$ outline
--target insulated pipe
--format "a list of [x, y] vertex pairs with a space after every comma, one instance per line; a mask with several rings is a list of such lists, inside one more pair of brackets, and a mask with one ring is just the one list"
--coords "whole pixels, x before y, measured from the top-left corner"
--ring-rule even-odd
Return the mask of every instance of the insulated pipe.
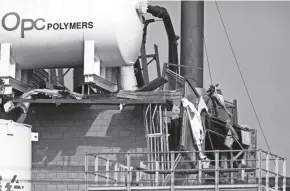
[[203, 56], [204, 22], [204, 1], [182, 1], [181, 4], [181, 65], [188, 66], [191, 67], [181, 67], [181, 75], [188, 78], [192, 81], [193, 86], [201, 88], [203, 87]]
[[[167, 33], [169, 46], [167, 47], [169, 48], [168, 53], [168, 57], [169, 63], [176, 64], [178, 64], [178, 51], [177, 47], [178, 45], [177, 41], [179, 38], [180, 37], [176, 36], [172, 22], [170, 16], [168, 12], [165, 8], [158, 6], [154, 6], [148, 5], [148, 7], [147, 12], [151, 14], [155, 17], [157, 17], [163, 20], [165, 27]], [[169, 66], [169, 69], [176, 72], [178, 71], [178, 68], [173, 66]]]

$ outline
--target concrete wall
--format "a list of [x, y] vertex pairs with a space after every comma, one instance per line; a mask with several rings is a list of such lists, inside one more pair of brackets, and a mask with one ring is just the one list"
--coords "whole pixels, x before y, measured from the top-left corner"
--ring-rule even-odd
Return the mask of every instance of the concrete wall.
[[33, 170], [32, 174], [34, 191], [61, 191], [77, 191], [84, 190], [84, 160], [85, 152], [92, 152], [94, 153], [107, 152], [143, 151], [146, 146], [145, 135], [145, 128], [143, 124], [143, 111], [141, 107], [125, 107], [124, 111], [119, 111], [118, 106], [82, 106], [78, 105], [70, 106], [38, 105], [31, 107], [25, 123], [33, 126], [33, 131], [38, 132], [40, 137], [38, 142], [33, 143]]

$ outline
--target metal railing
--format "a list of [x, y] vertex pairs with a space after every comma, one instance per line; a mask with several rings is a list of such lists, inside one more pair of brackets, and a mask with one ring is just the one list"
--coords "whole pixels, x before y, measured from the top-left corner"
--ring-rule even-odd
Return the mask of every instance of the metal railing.
[[[167, 152], [161, 154], [169, 156], [162, 161], [146, 161], [151, 153], [144, 152], [142, 153], [100, 153], [96, 154], [88, 153], [85, 156], [85, 171], [86, 191], [91, 190], [161, 190], [198, 189], [198, 190], [210, 188], [216, 190], [228, 188], [240, 188], [245, 189], [250, 188], [254, 188], [260, 191], [265, 190], [281, 190], [286, 191], [286, 159], [261, 150], [231, 150], [217, 151], [204, 151], [209, 156], [214, 156], [206, 161], [198, 160], [199, 151]], [[164, 169], [164, 163], [169, 164], [167, 169]], [[189, 158], [196, 158], [196, 160], [189, 160]], [[275, 179], [274, 183], [269, 181]], [[259, 156], [254, 159], [253, 156]]]

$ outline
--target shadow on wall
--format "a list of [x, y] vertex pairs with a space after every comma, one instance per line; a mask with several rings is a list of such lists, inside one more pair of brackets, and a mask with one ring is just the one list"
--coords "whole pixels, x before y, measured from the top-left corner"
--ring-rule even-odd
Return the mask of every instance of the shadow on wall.
[[143, 122], [143, 112], [142, 107], [126, 107], [120, 112], [118, 106], [95, 106], [65, 105], [61, 106], [49, 105], [36, 105], [31, 107], [25, 122], [27, 124], [32, 125], [33, 131], [39, 133], [39, 141], [33, 143], [33, 167], [40, 168], [51, 166], [83, 166], [85, 153], [122, 152], [135, 151], [146, 147], [145, 134], [145, 128]]

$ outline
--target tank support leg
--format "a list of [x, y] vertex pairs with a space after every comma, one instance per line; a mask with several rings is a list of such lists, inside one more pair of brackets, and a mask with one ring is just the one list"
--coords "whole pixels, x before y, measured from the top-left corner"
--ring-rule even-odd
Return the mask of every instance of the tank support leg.
[[11, 44], [9, 43], [1, 43], [0, 46], [0, 69], [1, 67], [0, 74], [0, 95], [6, 95], [13, 96], [13, 90], [17, 90], [21, 92], [26, 92], [29, 88], [28, 82], [29, 80], [28, 74], [29, 76], [29, 71], [27, 70], [28, 71], [20, 70], [22, 69], [16, 67], [16, 62], [12, 54], [11, 48]]
[[116, 92], [117, 90], [117, 85], [113, 83], [110, 81], [106, 80], [106, 67], [101, 66], [101, 62], [99, 58], [96, 54], [95, 43], [94, 41], [85, 41], [84, 44], [84, 71], [85, 83], [89, 83], [92, 87], [96, 88], [100, 88], [110, 92]]
[[11, 47], [10, 43], [1, 43], [0, 46], [0, 64], [1, 68], [0, 73], [0, 77], [9, 77], [16, 78], [16, 64], [12, 58], [11, 60]]
[[100, 60], [96, 58], [95, 60], [95, 45], [94, 41], [85, 41], [84, 48], [84, 75], [96, 75], [100, 76]]

